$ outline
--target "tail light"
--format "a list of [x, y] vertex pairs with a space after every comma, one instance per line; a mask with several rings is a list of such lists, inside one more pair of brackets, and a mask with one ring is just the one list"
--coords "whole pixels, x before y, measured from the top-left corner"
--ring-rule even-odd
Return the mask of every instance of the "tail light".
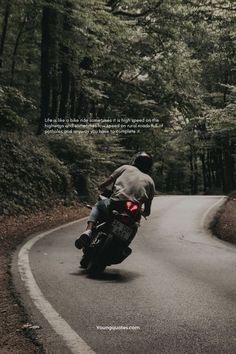
[[126, 202], [125, 206], [128, 211], [132, 213], [136, 213], [139, 208], [140, 208], [139, 203], [138, 203], [131, 201], [126, 201]]

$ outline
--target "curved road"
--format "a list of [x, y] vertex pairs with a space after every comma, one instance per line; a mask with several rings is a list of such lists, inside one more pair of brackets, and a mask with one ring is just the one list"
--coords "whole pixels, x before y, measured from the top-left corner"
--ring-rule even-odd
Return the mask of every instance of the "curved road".
[[[18, 259], [16, 254], [13, 266], [14, 281], [32, 318], [32, 323], [42, 326], [38, 333], [44, 342], [48, 353], [79, 353], [84, 354], [93, 352], [102, 354], [143, 353], [193, 354], [197, 353], [228, 354], [236, 354], [236, 248], [213, 237], [203, 225], [209, 222], [216, 209], [223, 201], [222, 197], [192, 196], [162, 196], [155, 199], [152, 214], [148, 221], [143, 221], [138, 233], [132, 245], [133, 253], [126, 261], [119, 265], [108, 267], [101, 279], [91, 279], [78, 267], [80, 252], [74, 248], [74, 241], [85, 225], [85, 220], [60, 228], [35, 242], [26, 244]], [[49, 315], [51, 324], [43, 317]], [[36, 309], [35, 305], [43, 311], [43, 315]], [[53, 331], [52, 325], [58, 334]]]

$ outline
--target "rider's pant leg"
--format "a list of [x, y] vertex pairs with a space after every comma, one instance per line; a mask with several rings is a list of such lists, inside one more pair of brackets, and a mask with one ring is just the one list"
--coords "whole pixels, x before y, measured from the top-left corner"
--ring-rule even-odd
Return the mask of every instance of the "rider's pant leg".
[[100, 220], [106, 220], [109, 214], [110, 199], [106, 199], [98, 201], [92, 209], [88, 218], [88, 222], [92, 222], [95, 223]]

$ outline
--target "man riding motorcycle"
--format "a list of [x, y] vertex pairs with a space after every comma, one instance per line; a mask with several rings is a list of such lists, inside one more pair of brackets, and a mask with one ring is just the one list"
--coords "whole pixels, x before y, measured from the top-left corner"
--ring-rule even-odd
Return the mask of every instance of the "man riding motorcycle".
[[131, 165], [124, 165], [116, 169], [98, 188], [103, 192], [108, 186], [113, 185], [110, 198], [98, 201], [94, 207], [93, 207], [89, 216], [86, 230], [75, 242], [75, 246], [79, 249], [85, 248], [84, 250], [88, 247], [92, 239], [92, 231], [98, 221], [107, 219], [109, 216], [109, 211], [111, 204], [122, 202], [129, 200], [137, 202], [141, 205], [145, 205], [142, 213], [145, 217], [150, 215], [151, 211], [151, 205], [155, 190], [155, 183], [149, 175], [152, 167], [152, 157], [145, 152], [140, 152], [135, 155]]

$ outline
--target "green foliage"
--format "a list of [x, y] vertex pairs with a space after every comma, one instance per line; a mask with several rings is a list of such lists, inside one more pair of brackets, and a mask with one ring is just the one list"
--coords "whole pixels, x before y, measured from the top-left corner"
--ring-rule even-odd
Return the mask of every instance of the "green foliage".
[[223, 86], [229, 91], [227, 101], [224, 108], [212, 108], [207, 110], [205, 115], [206, 123], [208, 127], [208, 130], [214, 133], [215, 131], [219, 132], [224, 129], [236, 129], [236, 86], [226, 85]]
[[[95, 193], [98, 180], [118, 164], [125, 161], [125, 150], [130, 155], [140, 149], [149, 151], [155, 158], [154, 178], [162, 191], [203, 192], [210, 188], [232, 188], [235, 180], [234, 142], [235, 134], [235, 8], [231, 0], [198, 1], [194, 0], [156, 0], [144, 1], [138, 0], [108, 1], [102, 0], [74, 1], [70, 0], [50, 1], [21, 0], [11, 3], [5, 42], [0, 55], [0, 126], [2, 130], [24, 130], [29, 122], [39, 126], [38, 132], [42, 134], [44, 117], [123, 118], [155, 118], [159, 125], [157, 129], [133, 136], [109, 137], [97, 136], [90, 139], [79, 137], [51, 137], [45, 140], [45, 148], [72, 177], [78, 193]], [[2, 31], [6, 12], [6, 1], [0, 11]], [[39, 117], [39, 107], [41, 107], [41, 121]]]
[[[43, 209], [47, 209], [59, 204], [73, 204], [74, 201], [86, 199], [95, 202], [98, 193], [97, 186], [117, 165], [118, 161], [112, 162], [106, 154], [106, 159], [97, 154], [96, 146], [92, 142], [88, 145], [82, 137], [78, 139], [61, 137], [37, 138], [31, 135], [27, 136], [25, 134], [19, 135], [15, 133], [5, 133], [0, 134], [0, 142], [1, 146], [0, 155], [0, 197], [1, 201], [0, 208], [0, 215], [4, 214], [9, 215], [26, 213]], [[114, 145], [110, 145], [111, 150], [109, 155], [111, 158]]]
[[[74, 187], [78, 194], [79, 198], [86, 198], [95, 201], [97, 197], [98, 191], [97, 186], [106, 176], [110, 175], [115, 168], [125, 160], [125, 152], [118, 144], [115, 138], [112, 137], [107, 139], [103, 136], [98, 136], [94, 139], [88, 137], [78, 136], [76, 134], [73, 136], [60, 136], [48, 137], [45, 142], [55, 157], [59, 159], [64, 166], [66, 166], [72, 178]], [[121, 160], [123, 155], [123, 161]]]
[[47, 140], [51, 151], [54, 153], [56, 157], [65, 163], [73, 163], [77, 161], [83, 161], [84, 159], [88, 159], [91, 157], [92, 153], [92, 143], [89, 147], [88, 141], [87, 140], [87, 144], [84, 139], [76, 139], [73, 137], [60, 137], [57, 136], [53, 137], [49, 137]]
[[13, 111], [8, 107], [6, 107], [2, 106], [0, 110], [0, 129], [2, 129], [10, 131], [22, 130], [24, 129], [26, 125], [26, 121], [22, 118], [20, 117]]
[[0, 157], [0, 178], [1, 182], [0, 187], [0, 193], [1, 205], [0, 214], [15, 214], [49, 208], [60, 202], [62, 202], [73, 197], [73, 187], [71, 178], [66, 167], [61, 164], [58, 160], [54, 158], [41, 142], [37, 139], [33, 137], [20, 137], [15, 134], [1, 134], [0, 139], [1, 146]]
[[33, 105], [32, 100], [26, 99], [19, 90], [9, 87], [5, 87], [1, 86], [0, 89], [0, 129], [5, 130], [11, 131], [22, 130], [27, 126], [28, 122], [27, 118], [29, 112], [32, 112], [35, 107]]

